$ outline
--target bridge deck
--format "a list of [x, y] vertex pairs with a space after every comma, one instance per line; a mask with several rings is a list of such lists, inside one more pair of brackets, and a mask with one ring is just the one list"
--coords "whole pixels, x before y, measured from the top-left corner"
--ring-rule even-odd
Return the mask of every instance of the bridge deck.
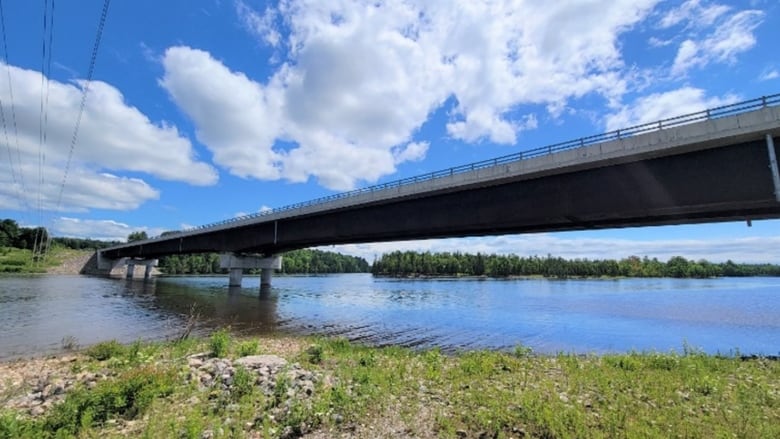
[[[372, 187], [281, 208], [270, 212], [231, 220], [148, 240], [121, 245], [102, 251], [107, 257], [148, 256], [184, 252], [227, 251], [253, 251], [268, 252], [316, 245], [447, 236], [465, 236], [530, 231], [575, 229], [725, 220], [745, 217], [760, 218], [780, 216], [780, 206], [772, 199], [771, 174], [766, 179], [762, 174], [768, 172], [765, 136], [780, 137], [780, 94], [770, 97], [572, 141]], [[549, 210], [547, 214], [538, 213], [535, 221], [506, 214], [519, 208], [543, 211], [545, 205]], [[658, 204], [663, 194], [650, 195], [648, 186], [662, 185], [668, 200], [686, 204]], [[458, 215], [469, 217], [477, 213], [485, 218], [458, 225], [450, 217]], [[614, 188], [597, 197], [585, 189], [603, 188], [605, 183]], [[682, 192], [697, 190], [699, 199], [682, 197]], [[598, 200], [606, 196], [614, 200], [609, 206]], [[635, 206], [631, 194], [647, 205]], [[738, 193], [728, 185], [750, 189]], [[364, 230], [367, 220], [376, 231]], [[585, 206], [574, 201], [589, 197]], [[507, 191], [515, 195], [511, 197], [499, 195]], [[718, 192], [714, 199], [706, 193]], [[427, 217], [417, 218], [422, 211]]]

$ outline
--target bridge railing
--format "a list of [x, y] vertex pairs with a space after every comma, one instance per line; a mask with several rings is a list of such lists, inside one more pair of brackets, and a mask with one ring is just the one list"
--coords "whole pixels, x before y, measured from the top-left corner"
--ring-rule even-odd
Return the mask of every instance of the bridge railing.
[[[543, 156], [605, 142], [621, 139], [704, 120], [709, 120], [743, 113], [770, 106], [780, 105], [780, 94], [771, 95], [709, 109], [697, 112], [633, 126], [604, 133], [553, 144], [507, 155], [397, 180], [344, 192], [284, 206], [187, 229], [178, 233], [184, 233], [218, 227], [279, 213], [327, 203], [364, 194], [371, 193], [437, 179], [500, 165]], [[178, 234], [165, 235], [165, 239]], [[155, 237], [150, 240], [155, 240], [162, 237]]]

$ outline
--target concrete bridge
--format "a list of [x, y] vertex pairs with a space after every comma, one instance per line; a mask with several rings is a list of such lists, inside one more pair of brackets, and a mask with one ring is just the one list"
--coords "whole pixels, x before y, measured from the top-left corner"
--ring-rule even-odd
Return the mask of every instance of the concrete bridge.
[[780, 137], [780, 95], [775, 95], [539, 148], [502, 157], [309, 201], [163, 236], [104, 249], [98, 255], [103, 268], [121, 263], [149, 265], [154, 258], [175, 254], [213, 252], [223, 253], [222, 266], [231, 270], [230, 285], [240, 284], [242, 268], [262, 269], [262, 285], [270, 285], [272, 269], [281, 267], [280, 253], [294, 249], [323, 245], [448, 237], [457, 237], [726, 221], [780, 218], [780, 180], [777, 160]]

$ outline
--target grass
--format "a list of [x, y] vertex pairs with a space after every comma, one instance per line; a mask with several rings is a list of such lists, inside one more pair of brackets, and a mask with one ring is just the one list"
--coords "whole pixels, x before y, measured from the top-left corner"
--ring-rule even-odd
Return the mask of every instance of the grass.
[[0, 274], [30, 274], [45, 273], [48, 268], [59, 266], [64, 260], [76, 254], [84, 253], [84, 250], [77, 250], [67, 249], [54, 245], [49, 251], [45, 260], [39, 261], [34, 260], [32, 250], [4, 247], [0, 247]]
[[757, 438], [780, 437], [780, 364], [777, 360], [706, 355], [686, 348], [683, 353], [631, 353], [619, 355], [585, 356], [570, 355], [538, 356], [522, 346], [509, 353], [478, 351], [449, 356], [435, 350], [418, 352], [396, 347], [376, 348], [354, 345], [342, 339], [296, 339], [297, 348], [284, 356], [321, 376], [311, 397], [288, 400], [288, 391], [295, 384], [283, 373], [278, 376], [272, 394], [267, 395], [257, 389], [252, 371], [237, 367], [230, 392], [196, 388], [185, 379], [188, 370], [186, 355], [208, 351], [232, 358], [262, 352], [275, 353], [265, 339], [234, 339], [225, 329], [204, 340], [187, 340], [165, 344], [134, 344], [126, 347], [110, 341], [89, 348], [76, 369], [110, 368], [112, 377], [92, 388], [79, 388], [43, 417], [33, 419], [12, 411], [0, 409], [0, 437], [115, 437], [127, 434], [143, 437], [289, 437], [312, 430], [323, 430], [324, 436], [351, 435], [364, 437], [395, 436], [398, 432], [419, 437], [523, 437], [546, 438], [723, 437]]

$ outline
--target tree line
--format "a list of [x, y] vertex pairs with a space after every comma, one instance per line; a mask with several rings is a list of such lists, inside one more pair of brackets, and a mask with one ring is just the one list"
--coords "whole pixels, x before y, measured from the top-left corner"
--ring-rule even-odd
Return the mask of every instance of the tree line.
[[[279, 272], [285, 274], [313, 274], [336, 273], [362, 273], [371, 271], [367, 260], [358, 257], [343, 255], [338, 253], [311, 249], [302, 249], [283, 253], [282, 268]], [[226, 273], [225, 269], [220, 268], [219, 255], [215, 253], [179, 255], [168, 256], [160, 258], [158, 269], [167, 274], [217, 274]], [[256, 274], [256, 270], [247, 270], [247, 273]]]
[[99, 249], [108, 247], [117, 244], [118, 240], [112, 242], [89, 239], [62, 237], [53, 237], [50, 241], [46, 228], [42, 227], [29, 228], [20, 226], [14, 219], [3, 219], [0, 223], [0, 247], [8, 247], [31, 250], [34, 250], [37, 242], [37, 249], [40, 250], [44, 249], [46, 245], [51, 244], [70, 249], [82, 250], [83, 249]]
[[632, 256], [620, 260], [602, 259], [578, 259], [568, 260], [558, 257], [546, 256], [521, 257], [516, 255], [491, 255], [459, 253], [439, 253], [404, 251], [398, 251], [384, 254], [373, 263], [372, 270], [373, 275], [400, 276], [481, 276], [496, 277], [519, 276], [540, 276], [554, 278], [583, 277], [654, 277], [699, 278], [730, 276], [780, 276], [780, 265], [768, 264], [739, 264], [729, 261], [722, 263], [714, 263], [703, 260], [693, 261], [680, 256], [671, 257], [666, 263], [654, 258]]
[[0, 222], [0, 247], [9, 247], [32, 250], [37, 246], [40, 248], [40, 243], [46, 243], [48, 236], [46, 229], [42, 227], [32, 228], [21, 227], [15, 220], [9, 219], [5, 219]]

